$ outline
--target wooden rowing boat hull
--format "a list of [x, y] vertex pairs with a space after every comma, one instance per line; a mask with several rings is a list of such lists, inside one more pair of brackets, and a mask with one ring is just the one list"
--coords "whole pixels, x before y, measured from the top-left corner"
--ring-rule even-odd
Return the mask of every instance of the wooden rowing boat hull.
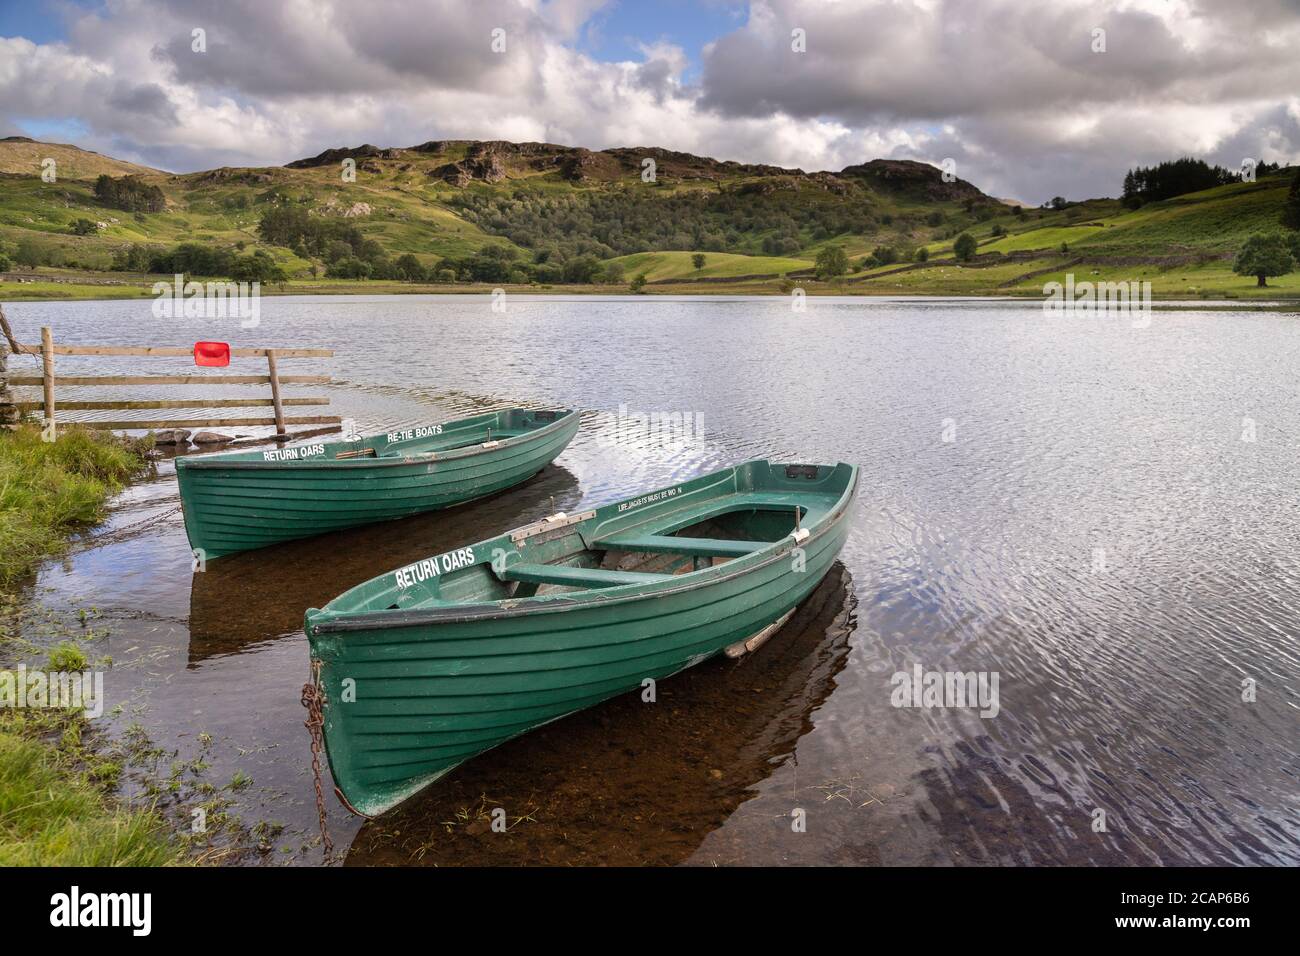
[[[789, 613], [814, 589], [832, 566], [848, 534], [857, 474], [852, 466], [818, 466], [836, 479], [821, 515], [801, 540], [789, 535], [754, 554], [658, 583], [468, 606], [461, 616], [448, 605], [357, 613], [350, 608], [388, 601], [393, 588], [377, 578], [305, 618], [313, 657], [321, 663], [326, 746], [335, 781], [352, 805], [369, 816], [388, 810], [472, 756], [541, 725], [692, 666], [760, 632]], [[503, 537], [452, 553], [473, 564], [470, 575], [519, 542]], [[626, 501], [593, 512], [583, 525], [607, 528], [625, 520]], [[785, 467], [761, 462], [737, 467], [732, 485], [744, 485], [744, 469]], [[692, 486], [718, 477], [708, 476], [675, 488], [681, 502], [690, 499]]]
[[[553, 461], [574, 437], [579, 425], [577, 413], [565, 412], [553, 422], [514, 437], [488, 439], [487, 445], [425, 454], [417, 446], [395, 457], [335, 457], [389, 444], [380, 435], [357, 441], [301, 446], [314, 454], [301, 460], [256, 460], [260, 453], [177, 458], [177, 472], [189, 543], [208, 560], [286, 541], [450, 507], [505, 490], [531, 477]], [[483, 437], [501, 434], [515, 410], [432, 427], [445, 429], [438, 436], [481, 432]], [[293, 452], [292, 447], [265, 454]]]

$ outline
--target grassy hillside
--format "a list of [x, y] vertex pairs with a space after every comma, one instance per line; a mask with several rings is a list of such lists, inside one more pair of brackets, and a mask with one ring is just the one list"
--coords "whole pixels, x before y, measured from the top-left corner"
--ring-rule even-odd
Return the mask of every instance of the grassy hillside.
[[[992, 198], [962, 180], [944, 183], [938, 169], [916, 163], [878, 160], [829, 174], [729, 163], [648, 147], [597, 152], [548, 144], [442, 141], [386, 150], [371, 146], [333, 150], [280, 167], [213, 170], [176, 176], [64, 146], [12, 139], [0, 141], [0, 254], [12, 262], [1, 298], [145, 295], [153, 279], [145, 273], [180, 243], [195, 243], [239, 257], [265, 251], [285, 278], [279, 291], [376, 289], [382, 285], [426, 291], [500, 286], [537, 289], [613, 285], [645, 273], [650, 291], [775, 292], [788, 274], [813, 291], [1035, 293], [1055, 272], [1152, 279], [1155, 288], [1169, 295], [1258, 295], [1252, 279], [1231, 275], [1231, 259], [1248, 234], [1274, 229], [1293, 170], [1127, 210], [1114, 200], [1092, 200], [1057, 209], [1022, 209]], [[95, 197], [95, 179], [131, 175], [163, 192], [162, 206], [150, 212], [112, 208]], [[258, 227], [270, 210], [299, 210], [315, 234], [269, 241]], [[850, 275], [836, 283], [814, 283], [808, 275], [820, 250], [837, 244], [850, 256]], [[974, 263], [952, 261], [952, 240], [964, 231], [980, 242]], [[419, 283], [407, 284], [396, 262], [412, 256]], [[354, 259], [372, 279], [353, 278], [339, 266]], [[57, 181], [41, 180], [43, 158], [57, 162]], [[1276, 291], [1295, 290], [1295, 274], [1269, 281]], [[868, 257], [883, 247], [894, 261], [885, 266]], [[642, 178], [647, 159], [655, 161], [654, 181]], [[691, 263], [695, 251], [707, 256], [702, 270]], [[923, 248], [930, 262], [914, 261]]]
[[7, 137], [0, 140], [0, 173], [29, 177], [36, 170], [38, 176], [46, 159], [54, 159], [53, 174], [56, 178], [75, 180], [91, 179], [103, 173], [114, 176], [159, 174], [158, 170], [108, 157], [70, 145], [39, 142], [25, 137]]

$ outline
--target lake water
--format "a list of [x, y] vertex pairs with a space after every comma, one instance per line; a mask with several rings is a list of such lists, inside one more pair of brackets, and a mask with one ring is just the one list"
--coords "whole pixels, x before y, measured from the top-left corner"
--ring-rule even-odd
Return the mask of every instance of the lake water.
[[[135, 723], [180, 760], [203, 753], [218, 786], [241, 769], [253, 782], [232, 795], [241, 818], [285, 824], [271, 851], [249, 862], [320, 862], [301, 690], [308, 668], [301, 614], [367, 577], [562, 510], [611, 501], [750, 458], [861, 464], [859, 517], [834, 572], [775, 639], [741, 661], [712, 660], [663, 683], [653, 706], [633, 694], [563, 720], [466, 763], [398, 812], [363, 826], [329, 798], [331, 830], [348, 863], [1300, 864], [1300, 509], [1300, 321], [1277, 312], [1157, 311], [1144, 329], [1119, 316], [1046, 317], [1034, 302], [812, 299], [801, 314], [786, 299], [512, 298], [498, 314], [487, 297], [267, 298], [258, 329], [218, 320], [159, 321], [145, 301], [7, 305], [10, 320], [28, 342], [47, 324], [59, 342], [181, 345], [212, 338], [238, 345], [333, 347], [335, 359], [283, 363], [282, 373], [332, 373], [334, 385], [292, 388], [292, 395], [324, 394], [362, 433], [458, 417], [510, 403], [581, 408], [585, 426], [553, 467], [514, 491], [458, 509], [237, 556], [193, 574], [169, 462], [117, 499], [107, 529], [125, 533], [45, 566], [30, 591], [36, 618], [94, 607], [98, 654], [110, 654], [108, 735]], [[996, 715], [967, 707], [895, 707], [895, 673], [978, 672], [998, 678]], [[60, 372], [177, 372], [184, 361], [59, 359]], [[620, 427], [619, 412], [692, 415], [686, 434], [646, 435]], [[499, 805], [514, 825], [503, 835], [470, 820]], [[804, 810], [805, 832], [792, 828], [792, 810]]]

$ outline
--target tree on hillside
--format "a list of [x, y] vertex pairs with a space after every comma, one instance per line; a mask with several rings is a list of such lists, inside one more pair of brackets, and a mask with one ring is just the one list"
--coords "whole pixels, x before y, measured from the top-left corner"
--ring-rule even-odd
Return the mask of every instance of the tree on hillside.
[[1291, 230], [1300, 230], [1300, 168], [1298, 168], [1290, 187], [1282, 208], [1281, 221], [1282, 225]]
[[1289, 251], [1298, 268], [1300, 268], [1300, 232], [1286, 233]]
[[14, 261], [19, 265], [34, 268], [44, 263], [45, 257], [43, 248], [31, 239], [21, 239], [18, 244], [14, 256]]
[[638, 273], [632, 280], [629, 285], [629, 290], [633, 293], [638, 294], [642, 293], [647, 281], [645, 273]]
[[232, 258], [227, 273], [233, 279], [237, 281], [277, 282], [282, 283], [288, 280], [286, 273], [266, 250], [258, 249], [249, 256]]
[[928, 261], [929, 255], [928, 250], [924, 247], [920, 247], [916, 249], [913, 257], [915, 262], [922, 263]]
[[135, 272], [139, 273], [148, 272], [151, 264], [153, 254], [148, 246], [137, 243], [130, 246], [117, 249], [113, 254], [110, 267], [114, 271]]
[[132, 212], [161, 212], [165, 210], [166, 200], [160, 187], [146, 184], [136, 176], [125, 176], [117, 179], [102, 173], [98, 178], [94, 187], [94, 193], [97, 199], [106, 205]]
[[842, 247], [837, 245], [825, 246], [817, 255], [815, 262], [815, 271], [818, 278], [823, 280], [834, 279], [847, 273], [849, 268], [847, 255]]
[[601, 269], [601, 264], [592, 254], [573, 258], [564, 264], [563, 271], [563, 281], [572, 284], [589, 284], [595, 281], [597, 274]]
[[1285, 236], [1280, 233], [1258, 233], [1249, 237], [1238, 254], [1233, 266], [1234, 273], [1241, 275], [1252, 275], [1257, 277], [1257, 287], [1266, 287], [1266, 277], [1281, 276], [1293, 270], [1295, 264]]
[[967, 233], [963, 233], [956, 238], [953, 247], [953, 251], [956, 258], [960, 261], [968, 261], [974, 257], [977, 247], [977, 243], [974, 237]]
[[330, 264], [327, 270], [327, 276], [331, 278], [356, 279], [366, 279], [370, 277], [373, 270], [371, 264], [354, 257], [347, 257]]
[[1122, 201], [1125, 207], [1135, 209], [1148, 202], [1156, 201], [1240, 181], [1241, 175], [1218, 166], [1211, 166], [1202, 160], [1186, 157], [1173, 161], [1163, 162], [1153, 167], [1137, 167], [1126, 174], [1123, 184]]
[[692, 255], [692, 263], [696, 271], [702, 270], [706, 261], [705, 255], [698, 252]]
[[426, 272], [416, 256], [407, 252], [396, 260], [395, 268], [399, 276], [409, 282], [423, 281], [426, 277]]

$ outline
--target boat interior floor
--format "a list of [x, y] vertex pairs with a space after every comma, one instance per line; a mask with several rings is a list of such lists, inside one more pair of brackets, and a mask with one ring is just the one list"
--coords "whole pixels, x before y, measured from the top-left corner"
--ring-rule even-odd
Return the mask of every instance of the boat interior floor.
[[470, 435], [462, 434], [450, 437], [441, 441], [433, 440], [414, 445], [382, 451], [373, 446], [345, 450], [336, 453], [335, 459], [364, 458], [398, 459], [449, 451], [478, 446], [514, 438], [528, 433], [527, 430], [494, 429]]
[[799, 526], [821, 517], [830, 504], [805, 495], [761, 493], [732, 494], [723, 503], [716, 500], [673, 513], [651, 530], [631, 529], [585, 541], [586, 548], [553, 563], [510, 563], [497, 573], [498, 580], [516, 583], [510, 597], [516, 598], [655, 582], [743, 557], [791, 534]]

